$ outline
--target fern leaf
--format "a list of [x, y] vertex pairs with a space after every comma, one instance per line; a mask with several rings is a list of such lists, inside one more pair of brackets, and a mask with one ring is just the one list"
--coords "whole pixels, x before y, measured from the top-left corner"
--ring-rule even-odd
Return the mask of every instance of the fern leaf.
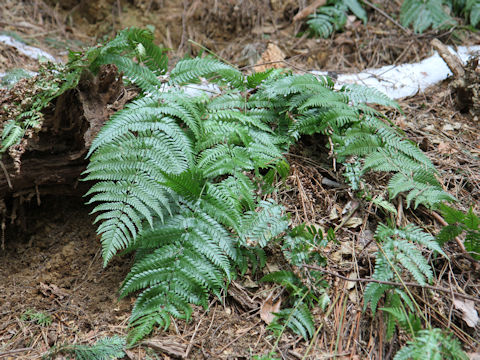
[[431, 26], [435, 29], [449, 27], [455, 25], [456, 23], [443, 9], [443, 5], [442, 0], [405, 0], [402, 5], [400, 11], [400, 20], [403, 26], [408, 26], [412, 24], [413, 28], [416, 33], [422, 33]]
[[118, 336], [114, 336], [112, 337], [107, 337], [99, 339], [94, 345], [78, 345], [78, 344], [62, 346], [57, 349], [54, 349], [47, 354], [45, 358], [57, 358], [56, 355], [61, 354], [68, 354], [75, 357], [78, 360], [110, 360], [124, 357], [125, 355], [124, 349], [126, 340]]
[[2, 133], [2, 140], [0, 152], [1, 153], [5, 152], [9, 147], [16, 144], [23, 138], [24, 134], [24, 129], [14, 121], [10, 120], [5, 126]]
[[283, 215], [283, 208], [271, 200], [269, 201], [263, 201], [259, 203], [259, 212], [253, 211], [246, 212], [242, 220], [240, 236], [244, 244], [250, 246], [258, 246], [263, 247], [270, 241], [286, 230], [288, 223]]
[[209, 79], [210, 81], [214, 81], [217, 76], [222, 80], [225, 81], [235, 87], [243, 87], [244, 83], [244, 77], [241, 72], [231, 66], [212, 58], [196, 58], [194, 59], [187, 59], [179, 61], [171, 72], [171, 79], [170, 80], [172, 84], [180, 84], [198, 82], [201, 77]]

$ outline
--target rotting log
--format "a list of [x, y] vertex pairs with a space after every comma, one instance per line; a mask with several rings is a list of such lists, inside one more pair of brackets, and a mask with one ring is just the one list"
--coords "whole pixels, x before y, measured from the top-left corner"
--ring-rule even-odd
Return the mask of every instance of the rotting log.
[[478, 115], [480, 112], [480, 78], [479, 57], [477, 56], [470, 59], [464, 67], [461, 60], [455, 55], [449, 51], [447, 46], [437, 39], [432, 39], [431, 44], [445, 62], [454, 75], [454, 80], [451, 85], [456, 101], [457, 108], [462, 112], [470, 112], [475, 120], [478, 121]]
[[[44, 113], [44, 120], [39, 131], [30, 133], [17, 145], [11, 147], [8, 154], [4, 154], [1, 159], [0, 180], [0, 201], [12, 197], [36, 195], [38, 201], [41, 194], [62, 195], [68, 193], [75, 194], [79, 193], [77, 187], [79, 178], [87, 163], [85, 156], [95, 136], [111, 115], [120, 109], [137, 94], [135, 90], [129, 91], [124, 87], [121, 75], [115, 65], [104, 65], [96, 76], [87, 71], [83, 73], [77, 87], [64, 93], [54, 100]], [[0, 99], [0, 103], [5, 103], [5, 99]]]

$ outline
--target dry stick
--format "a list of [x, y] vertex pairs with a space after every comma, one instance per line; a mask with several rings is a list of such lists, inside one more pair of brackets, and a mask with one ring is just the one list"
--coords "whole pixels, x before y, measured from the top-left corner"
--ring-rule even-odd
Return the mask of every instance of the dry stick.
[[184, 358], [186, 358], [187, 359], [194, 343], [194, 340], [200, 325], [201, 325], [203, 318], [204, 317], [202, 317], [199, 322], [195, 328], [194, 332], [191, 338], [188, 346], [185, 353]]
[[11, 350], [4, 352], [0, 353], [0, 358], [12, 354], [16, 353], [30, 351], [34, 349], [31, 347], [27, 348], [23, 348]]
[[370, 2], [367, 0], [363, 0], [363, 2], [376, 11], [377, 11], [401, 29], [408, 35], [412, 35], [412, 32], [399, 23], [384, 11], [374, 4]]
[[12, 183], [11, 182], [10, 177], [6, 168], [3, 162], [0, 159], [0, 166], [2, 169], [5, 175], [8, 185], [10, 189], [13, 189]]
[[[431, 211], [431, 215], [443, 226], [447, 226], [448, 224], [439, 214], [434, 211]], [[463, 252], [467, 252], [465, 247], [463, 243], [459, 237], [458, 236], [454, 238], [460, 248]]]
[[[374, 279], [360, 278], [349, 278], [345, 276], [329, 271], [321, 267], [313, 265], [304, 264], [303, 266], [310, 269], [323, 272], [329, 275], [334, 276], [347, 281], [358, 282], [370, 282], [388, 285], [397, 286], [403, 286], [402, 284], [390, 281], [383, 281]], [[418, 283], [404, 282], [403, 284], [407, 286], [416, 287], [426, 288], [431, 290], [443, 292], [455, 295], [455, 296], [474, 301], [475, 302], [480, 303], [480, 298], [473, 296], [465, 294], [458, 293], [446, 288], [429, 285], [423, 285]]]
[[[466, 249], [462, 241], [459, 236], [458, 236], [454, 238], [454, 239], [457, 244], [460, 248], [462, 252], [462, 256], [473, 264], [476, 270], [480, 269], [480, 262], [474, 258], [472, 256]], [[449, 224], [443, 219], [444, 218], [434, 211], [430, 211], [431, 215], [443, 226], [447, 226]]]
[[302, 20], [307, 17], [311, 14], [314, 13], [317, 8], [322, 6], [326, 4], [327, 0], [316, 0], [311, 4], [300, 11], [294, 16], [293, 21], [294, 23], [298, 21]]
[[460, 59], [454, 54], [449, 51], [448, 47], [444, 45], [441, 41], [436, 38], [430, 42], [431, 44], [445, 62], [452, 72], [456, 78], [460, 78], [465, 75], [465, 71], [462, 63]]
[[294, 174], [297, 181], [300, 197], [304, 213], [305, 219], [307, 220], [307, 224], [309, 222], [309, 218], [308, 217], [304, 200], [304, 192], [303, 187], [297, 172], [295, 168]]

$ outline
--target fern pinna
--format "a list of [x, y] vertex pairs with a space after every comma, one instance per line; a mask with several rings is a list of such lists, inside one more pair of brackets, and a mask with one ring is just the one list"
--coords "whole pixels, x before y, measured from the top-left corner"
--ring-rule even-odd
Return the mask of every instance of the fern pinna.
[[[113, 116], [92, 143], [89, 154], [90, 160], [85, 180], [96, 181], [87, 194], [94, 205], [105, 265], [119, 252], [135, 251], [135, 263], [121, 288], [121, 295], [125, 296], [134, 292], [139, 294], [131, 318], [130, 345], [143, 337], [156, 325], [168, 328], [171, 316], [188, 319], [192, 311], [190, 303], [206, 307], [209, 293], [219, 296], [239, 269], [244, 272], [250, 259], [264, 261], [262, 249], [269, 241], [281, 237], [289, 227], [283, 208], [272, 200], [261, 200], [261, 188], [271, 191], [275, 176], [287, 176], [289, 168], [283, 154], [303, 134], [324, 133], [334, 140], [340, 161], [354, 155], [365, 159], [364, 171], [393, 171], [405, 183], [402, 191], [415, 192], [417, 198], [425, 191], [422, 180], [440, 194], [434, 200], [423, 198], [416, 202], [426, 204], [448, 196], [442, 191], [439, 183], [432, 180], [434, 171], [429, 161], [416, 147], [378, 119], [378, 114], [365, 103], [374, 103], [395, 106], [393, 102], [380, 93], [369, 89], [350, 86], [336, 91], [331, 79], [309, 75], [294, 75], [282, 70], [272, 70], [246, 76], [233, 67], [212, 58], [183, 59], [171, 70], [169, 84], [162, 84], [156, 77], [165, 72], [165, 63], [161, 50], [155, 47], [148, 35], [129, 28], [104, 47], [96, 48], [91, 68], [108, 61], [114, 62], [142, 91], [138, 98]], [[205, 94], [189, 97], [181, 87], [198, 82], [204, 77], [221, 86], [221, 95], [209, 97]], [[382, 156], [394, 160], [390, 167], [374, 162]]]

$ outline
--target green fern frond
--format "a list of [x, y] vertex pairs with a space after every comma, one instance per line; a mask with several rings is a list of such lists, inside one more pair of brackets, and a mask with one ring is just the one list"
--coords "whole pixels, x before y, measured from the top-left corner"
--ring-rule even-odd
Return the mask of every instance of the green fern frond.
[[325, 38], [331, 35], [334, 31], [342, 30], [347, 20], [346, 7], [342, 1], [337, 1], [334, 6], [323, 6], [318, 9], [316, 14], [312, 15], [307, 22], [307, 24], [312, 34]]
[[281, 77], [286, 70], [282, 69], [277, 69], [271, 68], [261, 72], [256, 72], [246, 77], [246, 83], [248, 88], [250, 89], [254, 89], [266, 81], [270, 81], [275, 79]]
[[380, 91], [374, 88], [370, 88], [362, 85], [356, 84], [351, 84], [347, 85], [344, 85], [340, 91], [346, 94], [351, 102], [355, 105], [362, 104], [362, 103], [369, 104], [376, 104], [399, 109], [399, 106], [397, 102], [391, 99], [386, 95]]
[[302, 304], [295, 308], [287, 308], [283, 309], [275, 314], [275, 318], [274, 322], [269, 325], [268, 328], [271, 329], [275, 328], [280, 323], [286, 323], [286, 326], [291, 329], [295, 333], [300, 335], [306, 340], [311, 339], [315, 332], [315, 326], [312, 314], [306, 305], [307, 304]]
[[114, 54], [108, 54], [96, 60], [97, 65], [108, 64], [114, 64], [118, 67], [119, 71], [123, 72], [129, 81], [137, 85], [146, 93], [154, 93], [158, 91], [162, 84], [155, 74], [155, 73], [145, 66], [141, 65], [129, 58], [122, 55]]
[[13, 120], [9, 120], [6, 124], [3, 129], [2, 135], [2, 139], [0, 153], [4, 152], [11, 146], [16, 144], [23, 138], [24, 134], [24, 130], [18, 123]]
[[[192, 152], [192, 142], [174, 119], [183, 120], [190, 122], [195, 123], [193, 115], [185, 112], [181, 107], [177, 106], [172, 102], [160, 104], [157, 99], [151, 100], [143, 103], [137, 103], [134, 107], [126, 109], [116, 113], [104, 127], [92, 143], [88, 156], [89, 156], [98, 148], [104, 144], [108, 144], [125, 135], [145, 131], [155, 131], [162, 132], [171, 138], [178, 148], [183, 148], [183, 151], [190, 161], [193, 157]], [[181, 95], [177, 93], [176, 97], [181, 100]], [[171, 101], [171, 97], [167, 98]]]
[[311, 74], [306, 74], [302, 75], [288, 75], [278, 80], [261, 85], [261, 96], [272, 99], [281, 96], [286, 96], [298, 93], [309, 92], [313, 95], [314, 94], [325, 93], [326, 89], [333, 89], [334, 84], [329, 78], [321, 76], [318, 77]]
[[[433, 273], [430, 265], [417, 246], [421, 245], [446, 257], [446, 255], [441, 248], [432, 235], [425, 232], [419, 227], [412, 225], [402, 228], [391, 228], [380, 223], [375, 234], [375, 238], [379, 241], [383, 251], [379, 250], [376, 254], [375, 269], [372, 277], [377, 280], [384, 281], [393, 281], [398, 275], [408, 271], [419, 284], [425, 284], [433, 280]], [[373, 313], [375, 313], [378, 302], [384, 295], [393, 291], [397, 292], [406, 303], [412, 304], [402, 289], [394, 289], [393, 286], [377, 283], [369, 283], [365, 289], [364, 298], [364, 309], [370, 304]]]
[[405, 360], [410, 359], [417, 360], [426, 359], [431, 360], [442, 359], [463, 360], [467, 360], [468, 356], [463, 351], [458, 341], [442, 331], [441, 329], [435, 328], [436, 329], [420, 330], [413, 340], [408, 342], [409, 343], [394, 355], [394, 360]]
[[126, 344], [125, 339], [118, 336], [114, 336], [112, 337], [107, 337], [99, 339], [95, 344], [91, 345], [77, 345], [79, 344], [60, 346], [61, 347], [51, 349], [44, 357], [46, 359], [53, 359], [58, 357], [58, 355], [63, 354], [71, 356], [78, 360], [110, 360], [122, 358], [125, 356], [124, 348]]
[[215, 147], [203, 151], [198, 161], [198, 167], [203, 170], [206, 176], [210, 178], [214, 178], [220, 175], [228, 174], [233, 175], [241, 169], [250, 170], [254, 168], [248, 152], [246, 148], [233, 145], [228, 145], [220, 144]]
[[139, 337], [146, 331], [148, 333], [154, 325], [168, 326], [170, 316], [188, 319], [192, 311], [188, 304], [196, 304], [206, 307], [208, 298], [210, 292], [220, 297], [220, 290], [226, 286], [225, 279], [231, 280], [231, 261], [237, 256], [233, 246], [233, 240], [224, 227], [206, 214], [198, 210], [194, 212], [185, 208], [181, 212], [153, 230], [139, 236], [139, 242], [155, 243], [157, 249], [138, 260], [132, 268], [122, 286], [121, 296], [143, 289], [138, 298], [131, 319], [134, 329], [134, 335], [139, 331]]
[[242, 73], [233, 67], [213, 58], [197, 58], [193, 59], [185, 59], [178, 62], [170, 74], [170, 82], [173, 84], [197, 83], [201, 77], [208, 79], [211, 81], [223, 81], [229, 83], [234, 87], [241, 88], [244, 86], [244, 77]]
[[208, 110], [212, 111], [225, 110], [239, 109], [239, 110], [243, 109], [246, 105], [246, 100], [241, 93], [237, 92], [231, 93], [226, 93], [219, 96], [213, 98], [207, 105]]
[[444, 11], [442, 0], [405, 0], [402, 4], [400, 11], [400, 20], [402, 24], [407, 27], [412, 24], [415, 33], [422, 33], [431, 26], [435, 29], [449, 28], [457, 23]]
[[271, 200], [269, 201], [262, 201], [258, 204], [259, 208], [258, 211], [247, 211], [243, 217], [241, 225], [240, 235], [243, 245], [264, 247], [269, 242], [278, 236], [287, 229], [288, 223], [283, 214], [283, 208]]

